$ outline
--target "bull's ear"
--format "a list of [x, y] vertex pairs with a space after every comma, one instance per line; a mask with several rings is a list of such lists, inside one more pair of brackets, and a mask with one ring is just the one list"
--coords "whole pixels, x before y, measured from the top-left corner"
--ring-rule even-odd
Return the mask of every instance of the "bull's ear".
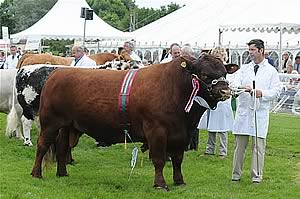
[[232, 74], [236, 72], [236, 71], [240, 69], [239, 65], [230, 63], [230, 64], [225, 65], [226, 70], [228, 74]]
[[181, 56], [181, 65], [184, 69], [185, 68], [190, 71], [192, 70], [192, 66], [193, 62], [195, 59], [195, 58], [187, 56]]

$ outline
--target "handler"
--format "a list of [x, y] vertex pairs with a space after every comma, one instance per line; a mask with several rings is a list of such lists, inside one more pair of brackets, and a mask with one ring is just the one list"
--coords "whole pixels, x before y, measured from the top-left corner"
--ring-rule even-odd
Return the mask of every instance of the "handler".
[[[280, 82], [278, 73], [274, 67], [268, 63], [268, 61], [264, 56], [264, 51], [265, 49], [263, 40], [257, 39], [253, 39], [248, 44], [250, 56], [252, 60], [249, 64], [243, 65], [237, 73], [233, 81], [234, 86], [244, 87], [247, 90], [239, 96], [236, 116], [233, 128], [233, 133], [235, 136], [235, 140], [232, 175], [232, 181], [240, 181], [241, 177], [245, 152], [250, 136], [252, 139], [252, 161], [250, 174], [253, 183], [258, 183], [262, 182], [263, 176], [262, 178], [263, 171], [266, 140], [268, 130], [270, 102], [277, 97], [279, 97], [280, 91]], [[256, 98], [254, 101], [253, 92], [253, 81], [255, 82]], [[257, 126], [254, 119], [256, 115]], [[256, 106], [256, 113], [254, 109]]]

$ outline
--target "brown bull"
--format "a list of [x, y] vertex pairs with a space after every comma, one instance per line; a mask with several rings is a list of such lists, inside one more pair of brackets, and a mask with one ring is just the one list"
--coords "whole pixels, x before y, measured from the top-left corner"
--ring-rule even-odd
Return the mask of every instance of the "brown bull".
[[[155, 168], [154, 186], [168, 190], [163, 174], [167, 154], [171, 157], [173, 168], [173, 179], [176, 185], [185, 185], [181, 170], [185, 147], [189, 142], [191, 135], [191, 130], [195, 128], [201, 116], [207, 108], [199, 106], [195, 101], [189, 113], [184, 110], [193, 90], [192, 79], [200, 84], [200, 89], [196, 94], [207, 102], [210, 107], [216, 107], [217, 102], [229, 98], [225, 93], [229, 90], [228, 85], [223, 78], [226, 74], [225, 68], [221, 61], [210, 55], [203, 55], [196, 60], [191, 61], [181, 57], [176, 59], [169, 63], [155, 65], [139, 70], [133, 82], [128, 104], [127, 120], [129, 124], [129, 134], [134, 141], [142, 142], [149, 147], [149, 151]], [[100, 140], [108, 144], [124, 143], [124, 136], [123, 127], [118, 108], [120, 87], [127, 71], [120, 71], [64, 68], [54, 71], [46, 82], [41, 95], [40, 110], [41, 133], [38, 139], [36, 158], [32, 173], [32, 177], [42, 177], [41, 163], [46, 152], [51, 144], [56, 143], [57, 147], [57, 176], [67, 176], [66, 163], [66, 155], [69, 147], [76, 144], [75, 140], [84, 132], [95, 139]], [[60, 130], [59, 140], [56, 138]]]
[[[47, 54], [24, 54], [19, 61], [17, 65], [18, 69], [22, 67], [22, 66], [38, 64], [44, 64], [59, 65], [63, 65], [67, 66], [71, 65], [73, 58], [69, 57], [65, 57], [55, 56]], [[122, 51], [119, 55], [112, 53], [100, 53], [88, 56], [96, 62], [96, 65], [100, 65], [104, 64], [108, 61], [111, 61], [115, 59], [123, 60], [127, 61], [131, 60], [130, 56], [129, 55], [126, 51]]]

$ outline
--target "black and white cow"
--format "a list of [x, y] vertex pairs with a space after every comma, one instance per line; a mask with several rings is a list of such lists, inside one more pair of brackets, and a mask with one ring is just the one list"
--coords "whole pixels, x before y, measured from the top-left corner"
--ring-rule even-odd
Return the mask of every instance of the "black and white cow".
[[[7, 114], [6, 136], [11, 137], [16, 136], [17, 138], [24, 139], [24, 144], [28, 146], [32, 146], [30, 139], [30, 129], [32, 125], [30, 120], [28, 120], [24, 117], [21, 116], [23, 112], [22, 108], [18, 102], [16, 96], [16, 90], [14, 86], [15, 84], [15, 78], [17, 73], [17, 69], [9, 69], [5, 70], [0, 70], [0, 111]], [[22, 132], [23, 130], [24, 138]]]

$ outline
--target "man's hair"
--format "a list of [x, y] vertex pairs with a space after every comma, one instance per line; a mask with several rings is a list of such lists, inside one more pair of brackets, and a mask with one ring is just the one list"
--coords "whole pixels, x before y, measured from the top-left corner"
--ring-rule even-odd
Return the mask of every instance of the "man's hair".
[[300, 56], [299, 55], [295, 57], [295, 61], [297, 59], [300, 59]]
[[249, 46], [253, 44], [256, 46], [254, 47], [257, 47], [259, 49], [265, 49], [264, 43], [265, 42], [260, 39], [254, 39], [252, 40], [248, 43], [246, 44]]
[[84, 47], [80, 46], [73, 46], [73, 50], [74, 49], [78, 52], [84, 52]]
[[170, 46], [170, 52], [172, 52], [172, 48], [175, 46], [178, 46], [180, 49], [180, 45], [177, 43], [172, 43]]
[[128, 44], [128, 47], [132, 50], [134, 50], [135, 46], [134, 41], [127, 41], [123, 44], [126, 45], [124, 44]]
[[14, 45], [11, 45], [10, 48], [18, 48]]
[[182, 54], [186, 54], [190, 56], [194, 56], [194, 52], [192, 48], [190, 46], [186, 46], [186, 45], [182, 47], [181, 50]]

